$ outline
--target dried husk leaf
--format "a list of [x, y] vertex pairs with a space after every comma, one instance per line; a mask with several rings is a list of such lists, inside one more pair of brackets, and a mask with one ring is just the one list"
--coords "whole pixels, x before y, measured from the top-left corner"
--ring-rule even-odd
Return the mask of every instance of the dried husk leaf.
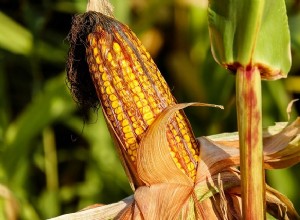
[[[297, 118], [294, 122], [288, 125], [285, 123], [276, 123], [276, 125], [268, 128], [264, 131], [264, 155], [265, 167], [266, 169], [285, 168], [296, 164], [300, 162], [300, 118]], [[211, 175], [227, 167], [239, 165], [239, 142], [237, 132], [229, 133], [198, 138], [201, 144], [201, 154], [202, 162], [200, 162], [197, 174], [199, 174], [198, 180], [201, 181], [206, 175], [211, 174]]]
[[[300, 219], [299, 215], [298, 214], [290, 200], [285, 196], [276, 190], [271, 187], [267, 185], [266, 186], [266, 203], [267, 207], [266, 208], [267, 212], [273, 216], [277, 219], [282, 219], [289, 220]], [[230, 189], [226, 192], [232, 195], [233, 194], [239, 197], [241, 196], [241, 188], [239, 187], [234, 187]]]
[[141, 141], [140, 146], [137, 153], [137, 171], [139, 176], [147, 185], [151, 185], [159, 183], [173, 183], [191, 186], [193, 185], [193, 180], [186, 175], [180, 170], [178, 168], [174, 162], [171, 156], [166, 135], [166, 126], [168, 121], [175, 112], [186, 107], [191, 106], [206, 106], [221, 107], [219, 106], [200, 103], [184, 103], [182, 104], [176, 104], [165, 109], [153, 123], [149, 128], [147, 132]]
[[108, 16], [113, 17], [113, 7], [110, 2], [109, 0], [88, 0], [86, 11], [94, 11], [99, 12]]
[[[200, 143], [201, 148], [200, 150], [201, 160], [198, 166], [196, 180], [196, 184], [201, 181], [204, 181], [208, 176], [212, 176], [217, 173], [218, 173], [224, 169], [239, 164], [239, 149], [235, 147], [227, 146], [218, 144], [218, 142], [214, 142], [205, 137], [201, 137], [197, 139]], [[233, 144], [238, 146], [238, 143], [230, 141]]]
[[221, 172], [214, 175], [207, 175], [206, 178], [201, 181], [197, 180], [194, 191], [197, 197], [197, 200], [201, 202], [206, 199], [218, 193], [223, 190], [226, 190], [233, 187], [241, 185], [240, 184], [240, 178], [239, 171], [233, 168], [228, 168], [230, 169], [225, 169], [221, 171]]

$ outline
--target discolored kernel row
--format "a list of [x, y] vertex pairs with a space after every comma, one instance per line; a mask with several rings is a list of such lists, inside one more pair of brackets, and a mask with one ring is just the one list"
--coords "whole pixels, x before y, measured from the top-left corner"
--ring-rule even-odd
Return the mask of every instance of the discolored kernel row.
[[[166, 82], [147, 51], [135, 35], [130, 30], [127, 26], [121, 25], [118, 28], [110, 29], [97, 26], [94, 32], [88, 35], [87, 44], [87, 60], [92, 78], [94, 82], [98, 96], [108, 119], [112, 124], [117, 135], [125, 146], [125, 150], [135, 164], [138, 146], [149, 125], [151, 125], [157, 116], [168, 106], [175, 104], [175, 101]], [[195, 176], [199, 152], [199, 148], [191, 130], [189, 123], [182, 112], [177, 112], [167, 126], [167, 136], [169, 144], [171, 156], [178, 167], [185, 173], [192, 177]]]

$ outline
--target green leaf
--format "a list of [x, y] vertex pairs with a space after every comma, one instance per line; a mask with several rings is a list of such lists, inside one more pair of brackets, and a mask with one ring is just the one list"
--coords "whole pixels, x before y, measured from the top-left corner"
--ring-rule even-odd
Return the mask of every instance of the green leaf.
[[[70, 95], [67, 91], [64, 79], [64, 73], [48, 81], [45, 86], [45, 91], [35, 97], [34, 101], [28, 105], [28, 106], [16, 120], [12, 123], [8, 127], [4, 137], [4, 148], [0, 157], [3, 167], [6, 171], [8, 176], [12, 177], [16, 174], [15, 170], [19, 167], [20, 161], [27, 159], [26, 155], [31, 152], [31, 142], [40, 132], [45, 127], [56, 120], [62, 119], [66, 115], [72, 113], [75, 109], [75, 105]], [[18, 151], [18, 154], [14, 153]]]
[[238, 66], [246, 67], [250, 65], [259, 67], [263, 78], [268, 79], [275, 79], [285, 77], [290, 69], [291, 65], [290, 39], [288, 23], [286, 12], [285, 4], [284, 0], [276, 0], [278, 1], [268, 0], [262, 1], [246, 0], [242, 1], [238, 0], [229, 0], [223, 1], [211, 0], [208, 11], [208, 15], [209, 27], [211, 39], [212, 51], [215, 59], [218, 63], [235, 72]]

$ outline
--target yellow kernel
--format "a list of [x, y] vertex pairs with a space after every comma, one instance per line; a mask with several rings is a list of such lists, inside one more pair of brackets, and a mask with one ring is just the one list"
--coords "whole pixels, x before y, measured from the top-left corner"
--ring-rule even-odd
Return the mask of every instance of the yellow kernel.
[[114, 108], [114, 109], [118, 107], [119, 107], [119, 101], [117, 100], [113, 101], [111, 104], [112, 108]]
[[[114, 79], [113, 80], [115, 84], [117, 84], [121, 82], [121, 78], [119, 76], [118, 77], [114, 71]], [[122, 84], [121, 83], [121, 85], [122, 85]]]
[[135, 133], [138, 135], [142, 134], [144, 131], [141, 127], [139, 127], [135, 129]]
[[136, 139], [134, 138], [129, 138], [127, 141], [128, 144], [130, 145], [135, 143], [136, 141]]
[[142, 93], [138, 93], [137, 95], [142, 99], [146, 98], [144, 97], [146, 96]]
[[188, 136], [187, 134], [183, 136], [184, 140], [186, 140], [188, 142], [192, 141], [191, 140], [190, 136]]
[[125, 73], [127, 74], [131, 74], [132, 72], [131, 68], [128, 66], [127, 65], [124, 69]]
[[135, 143], [130, 145], [131, 146], [129, 146], [132, 151], [134, 152], [135, 149], [136, 151], [138, 144], [137, 146], [136, 140], [135, 138]]
[[[123, 67], [123, 68], [128, 66], [128, 62], [125, 60], [121, 60], [120, 63], [121, 67]], [[131, 70], [130, 67], [129, 69]]]
[[191, 162], [187, 164], [188, 170], [191, 171], [195, 169], [194, 164]]
[[192, 148], [190, 148], [191, 154], [194, 156], [196, 153], [194, 149]]
[[117, 53], [121, 51], [121, 48], [119, 44], [115, 42], [113, 44], [113, 50]]
[[122, 126], [124, 127], [128, 125], [129, 125], [129, 121], [126, 119], [125, 118], [122, 122]]
[[151, 109], [150, 106], [147, 106], [143, 107], [142, 111], [143, 109], [143, 114], [145, 114], [149, 112], [150, 112]]
[[122, 108], [121, 107], [117, 107], [115, 110], [115, 113], [119, 115], [121, 112], [122, 114]]
[[147, 120], [152, 119], [154, 117], [152, 112], [149, 112], [144, 115], [144, 119]]
[[136, 118], [134, 117], [132, 117], [130, 118], [132, 122], [136, 122]]
[[178, 158], [177, 157], [173, 157], [173, 161], [177, 164], [179, 164], [179, 167], [181, 167], [180, 163], [178, 162]]
[[95, 58], [99, 53], [99, 51], [97, 47], [94, 47], [93, 50], [93, 54]]
[[111, 63], [110, 63], [113, 68], [115, 68], [119, 65], [118, 64], [116, 61], [112, 60]]
[[138, 74], [139, 73], [143, 73], [143, 69], [140, 67], [138, 68], [137, 69]]
[[109, 81], [105, 81], [104, 84], [105, 88], [106, 87], [110, 86], [110, 82]]
[[113, 95], [113, 94], [109, 96], [109, 99], [112, 101], [118, 100], [117, 99], [116, 95]]
[[124, 127], [122, 128], [124, 129], [122, 129], [124, 133], [132, 132], [131, 131], [131, 129], [129, 125]]
[[129, 79], [132, 80], [136, 79], [135, 78], [135, 75], [131, 72], [127, 75], [129, 75]]
[[148, 103], [149, 102], [145, 99], [142, 99], [141, 101], [143, 106], [146, 106]]
[[97, 64], [101, 64], [102, 63], [102, 59], [101, 61], [100, 56], [97, 56], [96, 59], [95, 59]]
[[180, 137], [178, 136], [176, 136], [175, 139], [178, 143], [181, 141]]
[[[120, 113], [122, 114], [118, 114], [117, 117], [118, 122], [119, 121], [123, 120], [124, 116], [124, 114]], [[117, 110], [119, 108], [118, 106]]]
[[143, 106], [141, 101], [137, 101], [136, 104], [138, 108], [142, 108], [142, 106]]
[[112, 55], [109, 51], [106, 56], [106, 58], [110, 63], [112, 60]]
[[135, 135], [131, 132], [127, 133], [125, 133], [125, 137], [126, 139], [129, 138], [133, 138], [134, 136]]
[[135, 102], [139, 101], [139, 97], [135, 95], [134, 97], [133, 97]]
[[170, 153], [173, 159], [174, 157], [175, 159], [175, 154], [176, 156], [175, 152], [170, 149]]
[[115, 92], [114, 88], [110, 86], [109, 85], [106, 89], [106, 93], [109, 95]]
[[154, 110], [154, 114], [158, 114], [162, 111], [160, 109], [156, 108]]
[[146, 52], [146, 56], [149, 60], [151, 58], [150, 54], [148, 53], [150, 52]]
[[154, 119], [155, 118], [153, 118], [148, 120], [145, 122], [149, 125], [151, 125], [153, 123]]
[[[123, 92], [124, 95], [124, 91], [123, 90], [124, 88], [121, 82], [115, 82], [115, 81], [114, 79], [115, 87], [116, 88], [122, 91], [120, 92]], [[121, 94], [123, 93], [119, 93]]]
[[190, 160], [189, 156], [185, 156], [184, 159], [184, 160], [187, 164]]
[[[134, 87], [133, 90], [133, 92], [137, 93], [135, 94], [142, 93], [141, 90], [142, 92], [141, 87]], [[135, 85], [134, 84], [134, 86], [135, 86]]]
[[99, 70], [102, 74], [104, 72], [104, 68], [103, 65], [99, 65]]

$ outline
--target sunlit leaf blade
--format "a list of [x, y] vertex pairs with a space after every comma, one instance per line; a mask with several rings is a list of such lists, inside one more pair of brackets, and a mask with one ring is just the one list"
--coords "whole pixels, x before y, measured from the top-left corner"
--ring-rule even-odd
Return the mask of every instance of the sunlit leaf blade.
[[32, 48], [33, 44], [33, 37], [31, 33], [19, 24], [6, 15], [4, 13], [0, 12], [0, 43], [0, 47], [14, 53], [26, 55], [29, 54]]
[[209, 13], [208, 17], [212, 51], [215, 59], [218, 63], [235, 72], [238, 65], [239, 66], [255, 65], [260, 67], [262, 78], [269, 79], [274, 79], [286, 77], [291, 65], [290, 38], [287, 18], [285, 4], [284, 0], [272, 1], [274, 0], [256, 1], [241, 1], [237, 0], [231, 1], [228, 0], [224, 1], [211, 0], [208, 11]]

